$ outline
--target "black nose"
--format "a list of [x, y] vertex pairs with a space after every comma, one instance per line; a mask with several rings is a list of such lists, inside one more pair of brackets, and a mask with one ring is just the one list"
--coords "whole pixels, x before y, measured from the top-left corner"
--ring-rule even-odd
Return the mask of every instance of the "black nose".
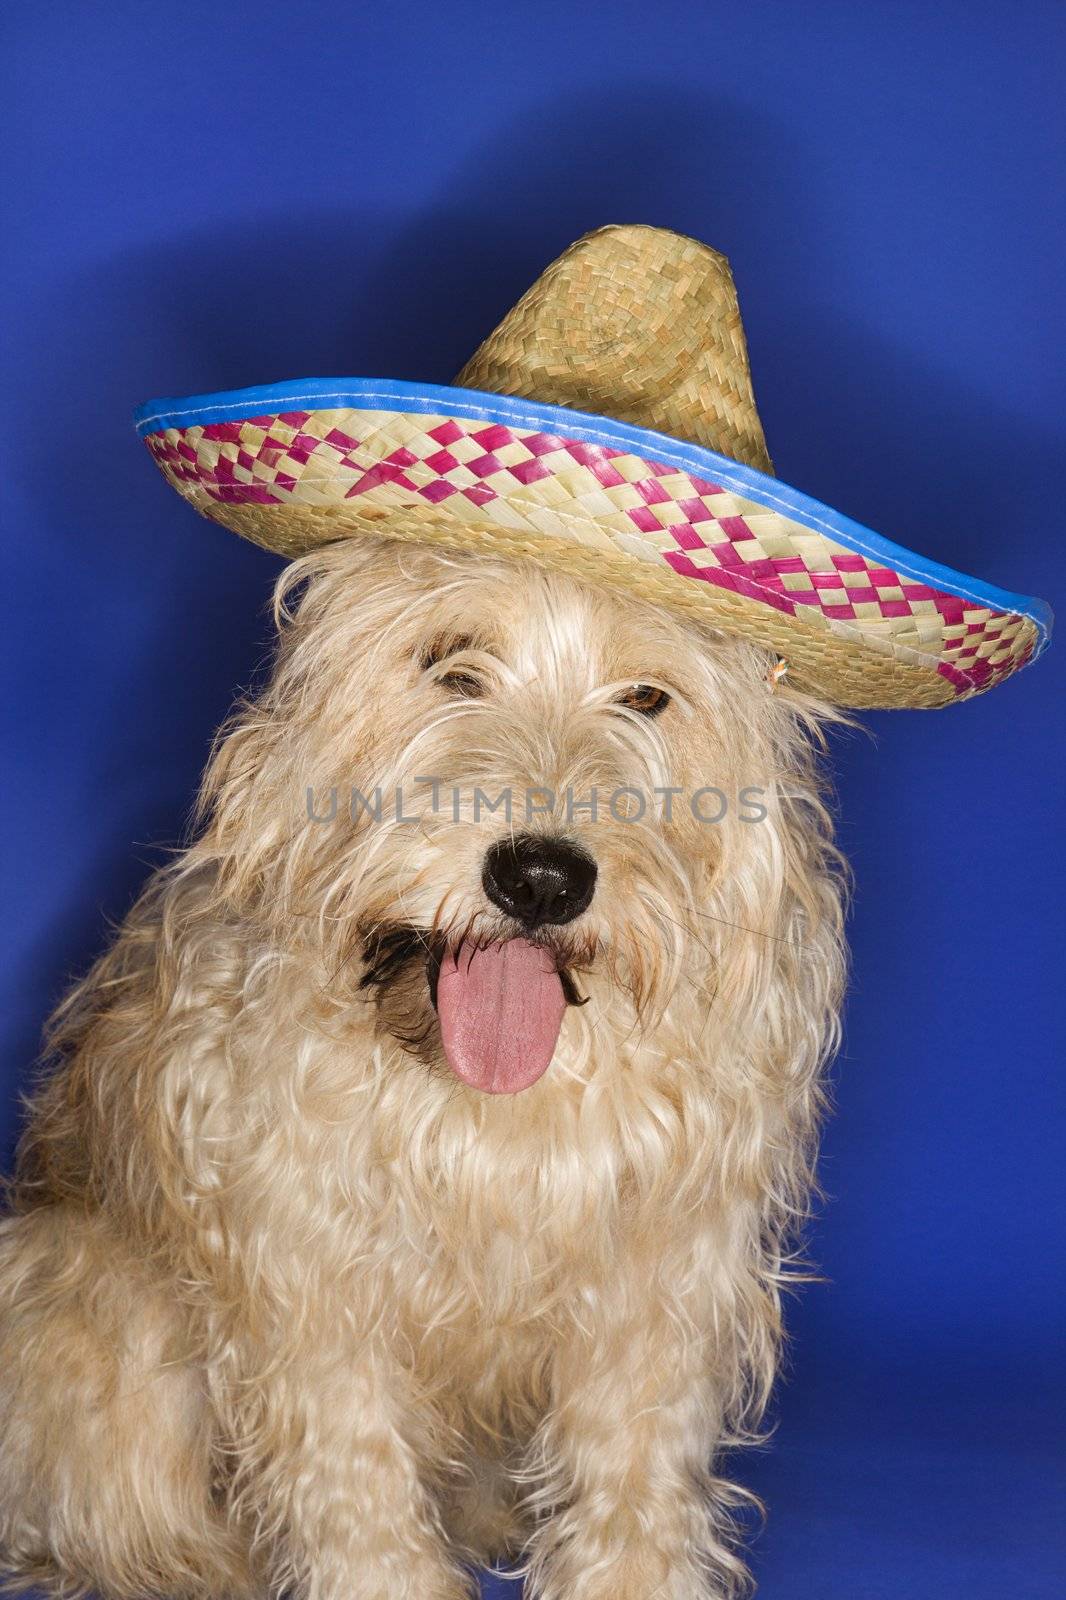
[[529, 928], [567, 923], [584, 911], [592, 900], [597, 874], [596, 863], [584, 851], [561, 839], [527, 834], [497, 843], [487, 852], [482, 877], [483, 887], [488, 897], [497, 907]]

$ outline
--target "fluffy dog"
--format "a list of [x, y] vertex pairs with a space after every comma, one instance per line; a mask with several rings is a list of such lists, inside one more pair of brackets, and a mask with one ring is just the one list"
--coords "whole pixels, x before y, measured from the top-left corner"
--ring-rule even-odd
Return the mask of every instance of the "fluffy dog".
[[773, 1379], [793, 1230], [808, 1204], [823, 1062], [834, 1041], [842, 972], [840, 875], [813, 758], [828, 708], [768, 681], [768, 652], [539, 568], [368, 538], [340, 541], [290, 566], [279, 587], [280, 644], [272, 680], [223, 733], [205, 777], [197, 839], [153, 879], [113, 944], [57, 1014], [53, 1064], [34, 1096], [0, 1244], [0, 1546], [14, 1581], [118, 1597], [294, 1594], [308, 1600], [455, 1600], [471, 1591], [470, 1562], [521, 1558], [538, 1600], [694, 1600], [744, 1586], [730, 1516], [742, 1493], [718, 1475], [722, 1450], [752, 1436]]

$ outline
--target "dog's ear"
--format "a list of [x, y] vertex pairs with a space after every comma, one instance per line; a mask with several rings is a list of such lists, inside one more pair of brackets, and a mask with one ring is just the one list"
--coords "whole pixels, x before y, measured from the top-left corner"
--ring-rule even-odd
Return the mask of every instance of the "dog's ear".
[[[417, 664], [403, 642], [414, 597], [433, 590], [404, 569], [420, 558], [401, 542], [370, 534], [326, 544], [292, 562], [280, 577], [274, 596], [279, 635], [270, 679], [256, 697], [241, 704], [218, 735], [202, 784], [195, 818], [203, 833], [196, 850], [213, 865], [218, 891], [240, 915], [281, 909], [307, 843], [307, 786], [356, 782], [360, 774], [349, 764], [365, 732], [361, 719], [371, 686], [395, 682], [400, 659], [408, 656], [412, 674]], [[334, 737], [343, 742], [338, 754], [329, 743]]]
[[202, 783], [196, 814], [205, 831], [195, 851], [213, 860], [217, 893], [238, 912], [253, 909], [268, 891], [292, 829], [287, 807], [266, 802], [264, 773], [270, 764], [276, 730], [269, 717], [260, 718], [256, 704], [243, 707], [220, 733]]

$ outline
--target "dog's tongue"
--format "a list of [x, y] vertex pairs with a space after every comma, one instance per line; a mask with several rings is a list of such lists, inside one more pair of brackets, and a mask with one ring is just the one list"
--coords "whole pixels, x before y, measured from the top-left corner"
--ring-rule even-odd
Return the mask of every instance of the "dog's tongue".
[[560, 977], [551, 956], [541, 947], [517, 938], [482, 949], [464, 942], [455, 956], [449, 955], [442, 964], [437, 982], [437, 1003], [444, 1051], [450, 1067], [462, 1081], [488, 1093], [516, 1093], [534, 1084], [548, 1068], [554, 1052], [566, 1004]]

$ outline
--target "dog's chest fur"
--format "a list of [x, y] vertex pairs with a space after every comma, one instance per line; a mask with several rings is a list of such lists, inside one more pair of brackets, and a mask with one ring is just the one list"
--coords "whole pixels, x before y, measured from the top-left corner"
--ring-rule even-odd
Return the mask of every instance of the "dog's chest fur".
[[692, 1270], [707, 1226], [706, 1208], [699, 1204], [700, 1172], [710, 1152], [698, 1159], [683, 1086], [686, 1073], [675, 1064], [637, 1073], [605, 1037], [595, 1092], [562, 1061], [559, 1076], [523, 1097], [480, 1098], [474, 1114], [468, 1097], [449, 1093], [441, 1106], [422, 1102], [422, 1123], [407, 1101], [402, 1118], [388, 1088], [375, 1103], [362, 1156], [375, 1172], [367, 1204], [350, 1215], [352, 1243], [375, 1259], [379, 1310], [416, 1382], [463, 1419], [463, 1426], [522, 1431], [550, 1402], [554, 1354], [580, 1344], [604, 1317], [619, 1322], [643, 1310], [621, 1304], [618, 1286], [643, 1281], [649, 1293], [666, 1256], [672, 1261], [668, 1279], [679, 1287], [678, 1312], [699, 1275]]
[[707, 1066], [668, 1015], [652, 1033], [640, 1036], [617, 1004], [613, 1012], [591, 1006], [571, 1009], [550, 1074], [522, 1096], [484, 1096], [414, 1058], [368, 1026], [340, 1038], [306, 1032], [262, 1040], [249, 1066], [250, 1103], [234, 1110], [239, 1124], [269, 1129], [241, 1183], [242, 1204], [232, 1213], [254, 1221], [248, 1256], [269, 1236], [282, 1316], [288, 1321], [300, 1306], [351, 1332], [353, 1356], [368, 1336], [381, 1342], [432, 1411], [465, 1436], [513, 1440], [528, 1436], [554, 1402], [558, 1364], [646, 1326], [650, 1307], [676, 1324], [707, 1326], [708, 1260], [730, 1250], [714, 1200], [717, 1140]]

